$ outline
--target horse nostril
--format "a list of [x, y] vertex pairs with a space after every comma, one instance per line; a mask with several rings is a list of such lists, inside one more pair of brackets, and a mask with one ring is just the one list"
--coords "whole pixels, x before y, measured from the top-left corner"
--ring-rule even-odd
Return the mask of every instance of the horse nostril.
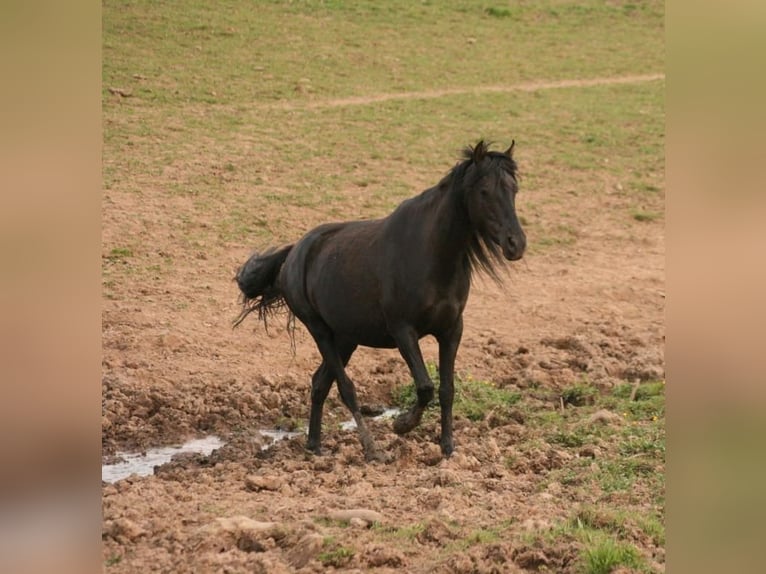
[[524, 252], [526, 244], [525, 238], [520, 236], [514, 235], [509, 235], [508, 239], [509, 245], [512, 251], [520, 256]]

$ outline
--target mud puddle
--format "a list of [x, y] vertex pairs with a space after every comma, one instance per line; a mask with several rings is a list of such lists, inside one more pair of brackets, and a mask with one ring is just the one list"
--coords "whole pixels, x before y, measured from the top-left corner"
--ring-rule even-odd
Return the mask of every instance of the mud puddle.
[[[132, 453], [118, 452], [115, 456], [116, 462], [106, 464], [102, 464], [102, 481], [109, 483], [114, 483], [132, 475], [143, 476], [153, 475], [154, 467], [170, 462], [173, 456], [184, 453], [195, 453], [207, 456], [226, 443], [217, 436], [211, 436], [191, 440], [180, 446], [171, 446], [151, 448], [142, 453]], [[306, 434], [306, 431], [287, 431], [279, 429], [260, 429], [259, 434], [268, 440], [262, 447], [263, 451], [269, 448], [279, 441]], [[396, 408], [386, 408], [380, 414], [371, 418], [378, 420], [391, 419], [402, 411]], [[340, 429], [345, 430], [354, 430], [357, 426], [353, 419], [340, 423]]]
[[[383, 412], [371, 418], [374, 420], [381, 420], [393, 418], [402, 412], [400, 408], [385, 408]], [[343, 430], [349, 430], [356, 429], [357, 425], [355, 421], [353, 419], [340, 423], [340, 428]]]
[[145, 476], [152, 475], [155, 467], [169, 462], [173, 456], [182, 453], [199, 453], [207, 456], [215, 449], [224, 445], [224, 441], [213, 435], [203, 438], [191, 440], [180, 446], [175, 446], [151, 448], [142, 453], [128, 453], [120, 452], [116, 453], [117, 462], [109, 464], [102, 464], [102, 482], [113, 483], [132, 475]]

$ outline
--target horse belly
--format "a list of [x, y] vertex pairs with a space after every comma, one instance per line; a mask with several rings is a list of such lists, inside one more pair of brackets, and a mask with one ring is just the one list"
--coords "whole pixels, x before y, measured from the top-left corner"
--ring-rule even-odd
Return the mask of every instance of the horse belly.
[[315, 303], [320, 315], [337, 337], [349, 340], [364, 346], [380, 348], [395, 348], [395, 343], [388, 330], [387, 325], [379, 304], [369, 291], [363, 290], [359, 291], [337, 286], [329, 296], [319, 298]]

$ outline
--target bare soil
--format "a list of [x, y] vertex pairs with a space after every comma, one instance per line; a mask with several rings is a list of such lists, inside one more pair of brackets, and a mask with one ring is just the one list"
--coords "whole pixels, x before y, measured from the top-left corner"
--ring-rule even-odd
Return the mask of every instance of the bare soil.
[[[348, 572], [574, 572], [578, 550], [574, 542], [541, 545], [524, 536], [572, 516], [573, 507], [598, 500], [599, 492], [585, 492], [548, 480], [550, 471], [567, 465], [572, 455], [540, 440], [538, 448], [519, 451], [515, 446], [536, 436], [537, 429], [522, 417], [455, 421], [456, 455], [445, 461], [438, 454], [438, 425], [431, 419], [404, 438], [393, 434], [390, 420], [370, 424], [380, 447], [392, 455], [391, 464], [365, 463], [355, 431], [341, 431], [336, 424], [349, 418], [334, 389], [325, 407], [324, 456], [305, 454], [300, 436], [261, 452], [258, 427], [300, 428], [308, 418], [310, 376], [319, 361], [314, 344], [301, 325], [297, 327], [294, 353], [284, 324], [275, 321], [267, 332], [252, 318], [234, 331], [230, 325], [238, 310], [234, 271], [249, 253], [243, 245], [191, 250], [180, 243], [158, 213], [184, 211], [183, 201], [162, 208], [124, 192], [110, 191], [104, 217], [105, 244], [116, 244], [115, 236], [136, 220], [155, 223], [134, 226], [133, 235], [152, 248], [143, 256], [173, 260], [172, 272], [154, 276], [149, 272], [128, 274], [112, 288], [103, 308], [103, 450], [105, 458], [119, 450], [138, 450], [213, 433], [229, 442], [209, 457], [188, 455], [156, 469], [154, 476], [103, 484], [103, 559], [108, 572], [313, 572], [327, 569]], [[502, 287], [478, 277], [465, 312], [465, 334], [457, 359], [458, 372], [516, 390], [541, 409], [558, 410], [560, 390], [584, 378], [607, 390], [620, 381], [664, 379], [664, 233], [662, 223], [591, 217], [574, 244], [538, 250], [512, 266]], [[402, 360], [395, 351], [359, 349], [348, 368], [364, 405], [390, 405], [392, 388], [411, 379]], [[664, 563], [664, 552], [637, 532], [632, 539], [651, 563]], [[363, 508], [380, 514], [374, 525], [363, 518], [333, 519], [331, 512]], [[602, 211], [603, 205], [580, 198], [578, 206], [586, 216]], [[424, 356], [436, 359], [435, 342], [423, 340]], [[356, 218], [354, 205], [348, 205], [348, 218]], [[482, 540], [480, 531], [498, 533]], [[545, 215], [555, 224], [555, 210]]]

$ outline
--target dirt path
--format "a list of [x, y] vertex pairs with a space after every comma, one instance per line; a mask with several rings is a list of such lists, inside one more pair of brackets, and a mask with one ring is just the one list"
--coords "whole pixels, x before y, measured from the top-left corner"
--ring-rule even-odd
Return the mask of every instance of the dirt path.
[[390, 101], [404, 100], [434, 99], [449, 96], [473, 94], [524, 92], [579, 87], [587, 87], [603, 85], [611, 85], [632, 84], [664, 80], [665, 73], [651, 74], [551, 81], [540, 81], [509, 85], [498, 85], [455, 88], [415, 92], [393, 93], [312, 101], [304, 103], [285, 102], [268, 106], [269, 109], [276, 109], [292, 111], [305, 109], [309, 110], [373, 104]]

